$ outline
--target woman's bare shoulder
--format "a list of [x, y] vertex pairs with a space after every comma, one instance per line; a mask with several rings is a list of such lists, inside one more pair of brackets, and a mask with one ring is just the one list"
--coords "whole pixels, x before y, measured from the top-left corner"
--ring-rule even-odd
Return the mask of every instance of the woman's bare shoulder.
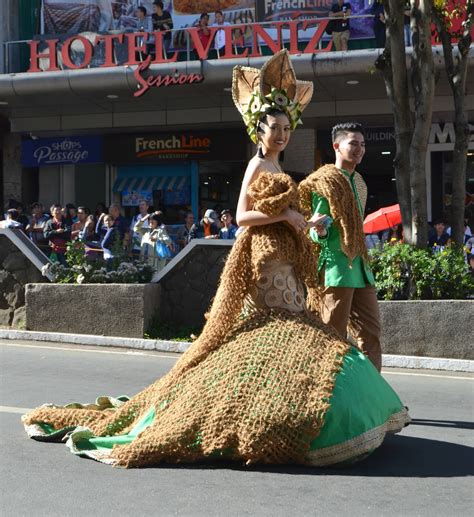
[[246, 179], [250, 180], [254, 180], [259, 174], [265, 170], [265, 160], [255, 155], [249, 162], [246, 169], [245, 175]]

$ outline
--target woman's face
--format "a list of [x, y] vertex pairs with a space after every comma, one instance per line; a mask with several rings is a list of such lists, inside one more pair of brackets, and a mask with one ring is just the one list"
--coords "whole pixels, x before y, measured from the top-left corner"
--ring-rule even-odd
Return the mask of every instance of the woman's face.
[[52, 211], [52, 216], [56, 219], [61, 219], [62, 215], [62, 209], [59, 207], [54, 207]]
[[259, 139], [265, 150], [277, 152], [282, 152], [288, 144], [291, 132], [291, 126], [288, 117], [284, 114], [279, 114], [275, 115], [267, 115], [264, 121], [259, 123], [262, 131], [258, 133]]

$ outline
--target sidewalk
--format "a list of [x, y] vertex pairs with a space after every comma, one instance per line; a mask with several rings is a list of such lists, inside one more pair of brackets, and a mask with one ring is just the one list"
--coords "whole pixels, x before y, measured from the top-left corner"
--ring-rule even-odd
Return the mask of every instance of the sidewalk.
[[[0, 328], [0, 339], [19, 340], [27, 340], [94, 346], [126, 348], [140, 350], [150, 350], [164, 352], [183, 353], [191, 346], [191, 342], [185, 342], [117, 337], [62, 333], [29, 331]], [[394, 367], [401, 368], [469, 372], [474, 373], [474, 361], [459, 359], [436, 358], [401, 355], [383, 354], [382, 366], [387, 367]]]

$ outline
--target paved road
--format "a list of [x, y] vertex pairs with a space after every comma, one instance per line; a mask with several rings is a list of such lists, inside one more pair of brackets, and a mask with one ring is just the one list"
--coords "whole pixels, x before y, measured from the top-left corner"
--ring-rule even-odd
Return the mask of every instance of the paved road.
[[0, 415], [0, 478], [1, 516], [24, 516], [166, 516], [170, 515], [209, 516], [308, 516], [458, 516], [471, 515], [474, 505], [472, 476], [473, 470], [473, 377], [466, 374], [447, 374], [422, 371], [386, 370], [384, 374], [410, 408], [414, 423], [399, 435], [391, 437], [367, 460], [351, 468], [315, 469], [292, 467], [245, 467], [233, 464], [215, 465], [167, 466], [138, 470], [117, 469], [71, 455], [66, 447], [60, 444], [39, 443], [27, 438], [18, 419], [23, 410], [47, 402], [91, 401], [99, 394], [134, 394], [166, 372], [174, 363], [176, 356], [157, 353], [128, 353], [122, 350], [89, 349], [63, 345], [0, 341], [1, 384]]

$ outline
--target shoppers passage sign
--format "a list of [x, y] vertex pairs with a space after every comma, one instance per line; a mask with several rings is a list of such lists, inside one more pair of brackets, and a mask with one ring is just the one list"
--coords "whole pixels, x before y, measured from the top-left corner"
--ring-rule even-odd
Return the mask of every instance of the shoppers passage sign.
[[179, 132], [150, 134], [122, 135], [109, 135], [105, 141], [105, 158], [108, 163], [119, 164], [133, 164], [151, 162], [159, 162], [165, 160], [181, 161], [200, 160], [241, 160], [245, 158], [246, 146], [246, 139], [245, 132], [209, 132], [199, 131], [186, 133]]
[[22, 142], [22, 165], [26, 167], [34, 167], [50, 165], [78, 164], [87, 163], [100, 163], [102, 160], [102, 142], [101, 137], [63, 137], [61, 138], [50, 138], [44, 139], [26, 140]]

